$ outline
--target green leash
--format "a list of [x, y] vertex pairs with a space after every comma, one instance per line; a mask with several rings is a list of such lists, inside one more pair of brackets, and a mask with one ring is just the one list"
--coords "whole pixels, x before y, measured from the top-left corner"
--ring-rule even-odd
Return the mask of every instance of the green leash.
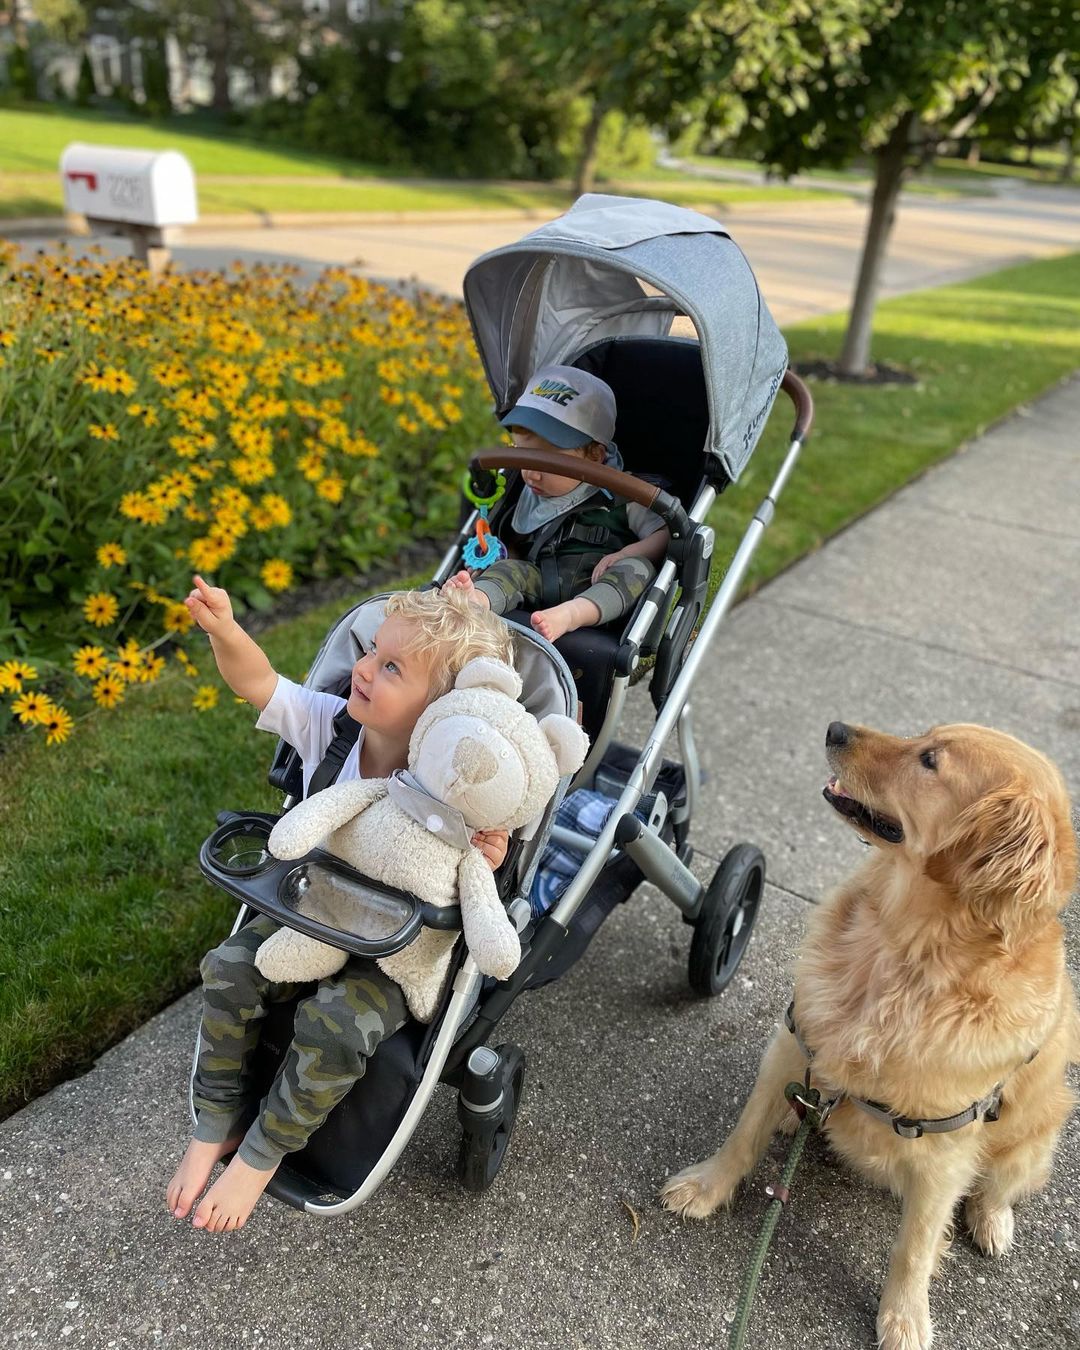
[[792, 1082], [786, 1086], [785, 1095], [800, 1117], [800, 1124], [791, 1144], [779, 1183], [773, 1183], [766, 1187], [766, 1193], [772, 1197], [747, 1273], [737, 1307], [729, 1344], [730, 1350], [741, 1350], [744, 1344], [750, 1313], [766, 1254], [781, 1213], [787, 1201], [790, 1186], [811, 1130], [822, 1126], [834, 1102], [821, 1103], [820, 1092], [801, 1083]]

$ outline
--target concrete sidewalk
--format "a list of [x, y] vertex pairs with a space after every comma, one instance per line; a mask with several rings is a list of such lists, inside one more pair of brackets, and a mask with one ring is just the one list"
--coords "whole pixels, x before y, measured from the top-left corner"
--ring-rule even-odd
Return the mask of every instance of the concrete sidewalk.
[[[343, 1221], [315, 1220], [265, 1201], [241, 1233], [213, 1238], [174, 1221], [164, 1211], [164, 1185], [186, 1141], [186, 1076], [199, 1008], [193, 994], [107, 1054], [87, 1076], [62, 1086], [0, 1126], [0, 1252], [6, 1272], [2, 1343], [101, 1347], [338, 1347], [402, 1350], [449, 1346], [570, 1350], [671, 1350], [722, 1345], [766, 1202], [760, 1187], [783, 1157], [780, 1143], [732, 1213], [686, 1225], [658, 1208], [654, 1194], [667, 1173], [709, 1152], [733, 1124], [789, 988], [789, 969], [807, 907], [857, 863], [861, 847], [821, 801], [824, 729], [835, 717], [913, 733], [938, 720], [978, 720], [1016, 733], [1054, 756], [1080, 801], [1080, 524], [1080, 378], [1074, 378], [909, 487], [735, 610], [722, 629], [693, 705], [708, 781], [692, 834], [703, 876], [734, 841], [748, 838], [766, 849], [771, 886], [743, 967], [720, 1000], [691, 1000], [684, 976], [689, 933], [672, 906], [646, 887], [606, 924], [585, 960], [558, 985], [522, 1000], [501, 1030], [528, 1051], [526, 1094], [506, 1168], [485, 1198], [464, 1196], [452, 1176], [458, 1136], [452, 1093], [440, 1093], [398, 1171], [368, 1207]], [[872, 1347], [876, 1302], [898, 1220], [898, 1204], [845, 1174], [814, 1139], [765, 1268], [750, 1343], [771, 1350]], [[1072, 1118], [1047, 1191], [1019, 1208], [1015, 1252], [1002, 1263], [980, 1258], [961, 1235], [930, 1296], [940, 1350], [1058, 1347], [1080, 1343], [1080, 1115]], [[648, 703], [640, 688], [627, 715], [627, 739], [645, 733]], [[825, 426], [796, 472], [811, 475], [830, 447]], [[1080, 976], [1079, 910], [1070, 916], [1070, 969]], [[640, 1217], [636, 1241], [627, 1205]]]

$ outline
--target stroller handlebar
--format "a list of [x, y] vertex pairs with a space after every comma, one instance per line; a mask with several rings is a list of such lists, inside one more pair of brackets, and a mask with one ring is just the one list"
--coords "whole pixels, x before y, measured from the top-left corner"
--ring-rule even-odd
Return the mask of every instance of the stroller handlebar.
[[[615, 496], [638, 504], [653, 511], [666, 521], [674, 539], [683, 539], [690, 533], [692, 526], [680, 501], [654, 484], [628, 473], [586, 460], [573, 463], [573, 477], [607, 490]], [[557, 451], [523, 450], [504, 447], [476, 453], [469, 462], [470, 473], [498, 468], [529, 469], [566, 476], [567, 458]]]
[[[617, 496], [655, 510], [655, 502], [662, 489], [657, 485], [647, 482], [628, 473], [586, 460], [573, 462], [572, 477], [605, 489]], [[472, 457], [469, 466], [471, 472], [501, 468], [527, 469], [567, 476], [567, 457], [561, 453], [536, 450], [523, 450], [504, 447], [479, 452]]]
[[814, 405], [812, 396], [804, 381], [789, 368], [783, 378], [781, 387], [795, 405], [796, 417], [791, 439], [804, 443], [812, 429], [814, 414]]

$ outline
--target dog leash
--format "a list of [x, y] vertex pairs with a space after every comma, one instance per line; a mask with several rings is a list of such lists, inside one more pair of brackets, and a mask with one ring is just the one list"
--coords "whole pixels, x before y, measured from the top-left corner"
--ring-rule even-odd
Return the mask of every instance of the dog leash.
[[805, 1083], [791, 1082], [785, 1087], [785, 1096], [798, 1116], [800, 1123], [791, 1144], [779, 1181], [766, 1185], [765, 1192], [771, 1200], [753, 1253], [737, 1306], [729, 1343], [730, 1350], [740, 1350], [744, 1344], [752, 1306], [766, 1254], [781, 1213], [788, 1201], [792, 1182], [811, 1130], [821, 1128], [838, 1099], [823, 1100], [818, 1090], [810, 1087], [808, 1068]]

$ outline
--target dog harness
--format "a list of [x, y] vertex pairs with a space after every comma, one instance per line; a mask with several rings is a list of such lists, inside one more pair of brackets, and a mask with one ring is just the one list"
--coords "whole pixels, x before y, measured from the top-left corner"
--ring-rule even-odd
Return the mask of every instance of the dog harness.
[[[1004, 1084], [1003, 1079], [987, 1094], [956, 1114], [942, 1118], [922, 1119], [909, 1118], [880, 1103], [839, 1092], [824, 1100], [817, 1108], [819, 1124], [823, 1124], [836, 1106], [846, 1099], [872, 1117], [890, 1126], [897, 1135], [906, 1139], [918, 1139], [924, 1135], [952, 1132], [976, 1121], [996, 1122], [999, 1118]], [[809, 1062], [806, 1077], [806, 1084], [808, 1088], [814, 1054], [801, 1035], [794, 1017], [794, 999], [785, 1011], [785, 1024]], [[1023, 1062], [1030, 1063], [1038, 1053], [1037, 1049]]]

